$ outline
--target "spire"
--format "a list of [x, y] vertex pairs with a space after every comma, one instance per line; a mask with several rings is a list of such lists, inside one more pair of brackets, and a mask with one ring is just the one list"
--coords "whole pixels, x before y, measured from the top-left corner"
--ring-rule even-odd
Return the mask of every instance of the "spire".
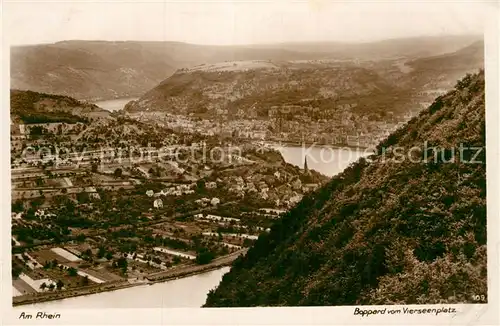
[[308, 166], [307, 163], [307, 157], [305, 157], [304, 166], [304, 173], [308, 174], [309, 172]]

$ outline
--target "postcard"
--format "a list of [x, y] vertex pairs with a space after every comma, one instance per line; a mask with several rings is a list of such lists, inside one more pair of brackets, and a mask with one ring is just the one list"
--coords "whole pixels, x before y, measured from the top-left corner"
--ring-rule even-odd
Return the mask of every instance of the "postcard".
[[446, 324], [495, 325], [499, 322], [498, 274], [499, 122], [498, 5], [495, 1], [459, 2], [284, 0], [252, 1], [49, 1], [3, 1], [3, 132], [2, 251], [2, 323], [6, 325], [159, 325], [355, 325], [423, 325]]

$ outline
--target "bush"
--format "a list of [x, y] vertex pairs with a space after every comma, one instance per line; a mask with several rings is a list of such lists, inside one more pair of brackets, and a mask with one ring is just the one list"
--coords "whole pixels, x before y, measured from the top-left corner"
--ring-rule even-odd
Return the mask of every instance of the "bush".
[[206, 248], [203, 248], [199, 249], [195, 260], [197, 264], [201, 265], [210, 263], [215, 257], [214, 253], [213, 253]]

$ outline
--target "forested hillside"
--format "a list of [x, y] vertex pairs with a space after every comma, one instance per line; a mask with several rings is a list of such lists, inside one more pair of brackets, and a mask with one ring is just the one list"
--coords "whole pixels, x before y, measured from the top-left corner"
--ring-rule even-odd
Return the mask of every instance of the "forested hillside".
[[10, 102], [11, 106], [10, 111], [12, 120], [27, 124], [59, 122], [69, 123], [86, 122], [91, 118], [108, 117], [109, 113], [95, 105], [79, 101], [71, 97], [60, 95], [41, 93], [31, 91], [11, 90], [10, 95]]
[[245, 256], [238, 259], [216, 290], [209, 293], [205, 306], [265, 306], [452, 303], [473, 302], [473, 295], [487, 295], [485, 122], [484, 75], [482, 71], [473, 75], [468, 75], [456, 84], [455, 89], [437, 98], [431, 106], [379, 144], [377, 154], [353, 164], [321, 189], [311, 193], [273, 225], [269, 234], [263, 234]]

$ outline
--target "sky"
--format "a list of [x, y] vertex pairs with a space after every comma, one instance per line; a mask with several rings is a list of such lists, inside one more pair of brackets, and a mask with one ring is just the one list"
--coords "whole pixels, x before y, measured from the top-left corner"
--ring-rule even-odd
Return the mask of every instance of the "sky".
[[331, 41], [362, 42], [393, 38], [430, 35], [457, 34], [482, 34], [486, 15], [495, 9], [495, 3], [484, 1], [382, 1], [367, 0], [346, 2], [331, 0], [313, 0], [303, 1], [281, 0], [255, 1], [124, 1], [63, 1], [4, 1], [2, 22], [7, 42], [13, 45], [47, 43], [73, 39], [88, 40], [124, 40], [177, 41], [200, 44], [253, 44], [310, 41]]

